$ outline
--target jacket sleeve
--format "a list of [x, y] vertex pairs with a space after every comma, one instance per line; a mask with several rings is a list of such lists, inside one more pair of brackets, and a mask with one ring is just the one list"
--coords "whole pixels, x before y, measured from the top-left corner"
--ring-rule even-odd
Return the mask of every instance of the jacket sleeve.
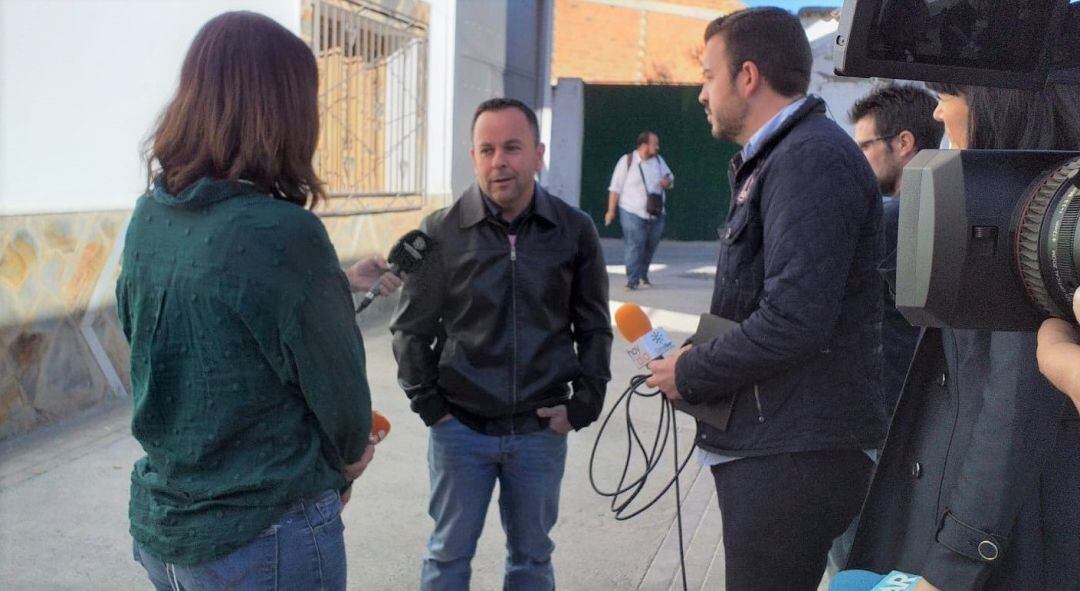
[[769, 163], [769, 170], [756, 182], [763, 182], [760, 205], [763, 228], [763, 288], [758, 307], [738, 327], [708, 342], [696, 345], [680, 357], [676, 367], [676, 384], [686, 401], [696, 403], [732, 394], [778, 372], [789, 369], [829, 344], [838, 319], [852, 262], [864, 227], [880, 228], [880, 219], [869, 220], [877, 196], [867, 191], [867, 183], [856, 174], [849, 153], [823, 141], [808, 141]]
[[[408, 396], [412, 410], [418, 414], [427, 426], [432, 425], [449, 412], [449, 407], [437, 388], [439, 354], [443, 337], [442, 311], [444, 288], [444, 274], [442, 252], [436, 248], [430, 260], [425, 262], [420, 268], [407, 276], [403, 284], [400, 298], [390, 326], [393, 337], [393, 350], [398, 366], [398, 382]], [[421, 225], [421, 231], [434, 236], [432, 226], [436, 225], [430, 216]]]
[[584, 219], [581, 231], [571, 290], [571, 312], [570, 316], [577, 354], [581, 368], [581, 375], [573, 381], [573, 395], [567, 405], [568, 419], [576, 431], [597, 420], [603, 406], [606, 385], [610, 379], [610, 356], [613, 337], [612, 333], [608, 299], [608, 278], [605, 263], [596, 230], [591, 220]]
[[[1024, 499], [1029, 498], [1052, 450], [1058, 432], [1064, 399], [1039, 373], [1035, 357], [1036, 334], [1021, 332], [994, 332], [990, 338], [991, 374], [982, 392], [982, 407], [975, 422], [957, 484], [943, 501], [944, 513], [939, 518], [937, 535], [929, 550], [921, 575], [940, 589], [980, 589], [994, 565], [1001, 563], [1008, 552], [1008, 537]], [[996, 555], [992, 561], [979, 557], [980, 543], [985, 556]]]
[[[335, 452], [332, 461], [339, 462], [338, 469], [359, 459], [367, 443], [371, 428], [371, 402], [365, 367], [365, 356], [362, 339], [356, 323], [347, 279], [339, 268], [313, 274], [304, 295], [284, 324], [282, 331], [282, 350], [290, 380], [295, 380], [323, 435], [323, 439]], [[336, 256], [332, 262], [336, 268]]]

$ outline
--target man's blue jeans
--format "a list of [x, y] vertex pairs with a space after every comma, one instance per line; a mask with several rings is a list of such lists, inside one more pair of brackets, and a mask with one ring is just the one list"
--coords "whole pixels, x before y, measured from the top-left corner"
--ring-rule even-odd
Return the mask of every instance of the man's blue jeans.
[[342, 506], [338, 491], [329, 490], [312, 499], [296, 503], [278, 521], [249, 544], [217, 560], [193, 566], [182, 566], [166, 563], [151, 555], [136, 542], [134, 546], [134, 558], [144, 567], [156, 591], [270, 591], [278, 589], [297, 589], [325, 591], [343, 591], [346, 587], [346, 559], [343, 535], [344, 526], [340, 516]]
[[524, 435], [492, 436], [479, 433], [453, 418], [430, 427], [428, 457], [431, 492], [428, 511], [435, 523], [422, 566], [421, 587], [423, 591], [456, 591], [469, 589], [472, 561], [496, 480], [500, 485], [499, 508], [508, 548], [503, 588], [515, 591], [546, 591], [556, 588], [551, 560], [554, 544], [548, 535], [557, 520], [560, 487], [565, 465], [567, 437], [548, 428]]
[[621, 208], [619, 212], [625, 247], [624, 258], [627, 275], [627, 285], [631, 287], [637, 287], [640, 282], [648, 280], [648, 270], [664, 229], [666, 215], [662, 214], [652, 219], [644, 219]]

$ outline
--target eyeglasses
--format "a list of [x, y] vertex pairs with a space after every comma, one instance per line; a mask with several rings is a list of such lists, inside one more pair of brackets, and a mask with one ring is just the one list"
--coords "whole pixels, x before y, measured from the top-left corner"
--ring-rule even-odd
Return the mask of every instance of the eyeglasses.
[[876, 142], [881, 141], [886, 142], [896, 137], [897, 137], [897, 133], [892, 135], [874, 137], [857, 143], [858, 148], [864, 151], [871, 145]]

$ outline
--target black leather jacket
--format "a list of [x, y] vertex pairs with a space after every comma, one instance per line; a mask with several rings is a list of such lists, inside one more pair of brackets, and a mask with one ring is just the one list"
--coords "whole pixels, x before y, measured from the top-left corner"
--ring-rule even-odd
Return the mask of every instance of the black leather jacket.
[[535, 416], [536, 408], [567, 403], [569, 421], [578, 430], [598, 417], [609, 377], [612, 335], [608, 305], [608, 278], [595, 226], [587, 215], [536, 187], [533, 206], [516, 225], [513, 241], [507, 227], [487, 210], [479, 189], [473, 184], [453, 205], [430, 214], [420, 225], [439, 245], [420, 270], [406, 277], [400, 301], [391, 324], [394, 352], [399, 365], [399, 380], [414, 409], [429, 426], [449, 412], [474, 429], [488, 434], [529, 433], [547, 425]]

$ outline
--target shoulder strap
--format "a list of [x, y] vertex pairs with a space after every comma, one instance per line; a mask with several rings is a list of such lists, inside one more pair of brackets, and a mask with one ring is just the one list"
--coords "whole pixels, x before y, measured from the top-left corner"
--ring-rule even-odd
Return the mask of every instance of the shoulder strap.
[[620, 188], [620, 192], [625, 188], [625, 184], [627, 180], [627, 175], [631, 166], [633, 152], [632, 152], [625, 155], [626, 161], [626, 170], [623, 177], [622, 182], [622, 187]]

